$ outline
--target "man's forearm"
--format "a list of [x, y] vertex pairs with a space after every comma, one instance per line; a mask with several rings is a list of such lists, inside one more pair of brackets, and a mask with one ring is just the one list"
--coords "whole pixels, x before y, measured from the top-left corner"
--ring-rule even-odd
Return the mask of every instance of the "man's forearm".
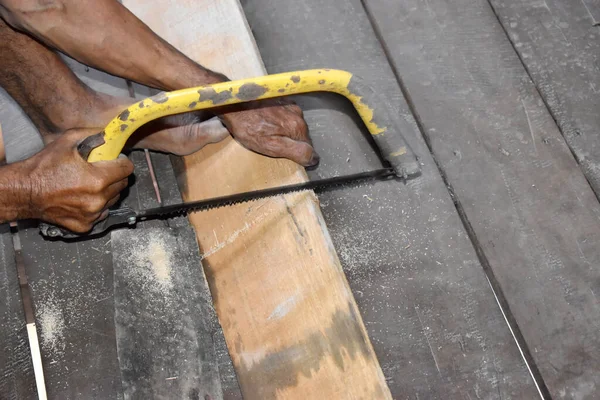
[[4, 19], [17, 29], [25, 31], [52, 47], [64, 52], [84, 63], [112, 74], [163, 90], [173, 90], [187, 87], [224, 81], [227, 77], [204, 68], [191, 60], [150, 30], [146, 25], [115, 0], [0, 0], [0, 11]]
[[27, 175], [29, 174], [28, 169], [27, 162], [21, 162], [13, 164], [7, 165], [0, 167], [0, 223], [4, 223], [14, 221], [25, 218], [33, 218], [29, 211], [29, 207], [31, 191], [28, 185]]
[[0, 86], [10, 94], [24, 110], [41, 133], [45, 135], [56, 133], [75, 127], [79, 127], [86, 120], [95, 115], [93, 111], [98, 108], [98, 104], [101, 100], [98, 95], [79, 80], [56, 53], [30, 37], [13, 29], [0, 18]]

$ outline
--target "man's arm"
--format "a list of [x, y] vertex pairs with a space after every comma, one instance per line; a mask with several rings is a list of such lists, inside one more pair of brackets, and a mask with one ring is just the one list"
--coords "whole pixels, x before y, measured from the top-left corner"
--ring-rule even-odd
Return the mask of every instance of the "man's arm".
[[[218, 82], [226, 80], [225, 76], [209, 70], [191, 60], [150, 30], [146, 25], [115, 0], [0, 0], [0, 15], [15, 28], [27, 32], [43, 42], [66, 53], [84, 63], [115, 75], [164, 90], [173, 90]], [[227, 113], [220, 116], [232, 135], [245, 147], [268, 156], [288, 158], [304, 166], [313, 166], [319, 162], [318, 155], [314, 152], [300, 108], [293, 104], [287, 104], [279, 100], [267, 100], [229, 108]]]
[[5, 20], [14, 27], [30, 34], [42, 42], [69, 55], [83, 63], [121, 77], [163, 90], [171, 90], [225, 81], [225, 76], [206, 69], [189, 59], [150, 30], [144, 23], [118, 2], [113, 0], [0, 0], [0, 13]]
[[19, 219], [30, 218], [33, 213], [28, 208], [30, 192], [28, 182], [26, 178], [28, 172], [24, 165], [18, 163], [7, 165], [0, 167], [0, 223], [15, 221]]
[[[118, 98], [97, 92], [88, 87], [71, 71], [58, 54], [29, 36], [10, 27], [0, 17], [0, 86], [10, 94], [24, 110], [42, 135], [46, 143], [67, 130], [85, 128], [103, 129], [107, 123], [132, 102], [132, 98]], [[197, 114], [183, 114], [158, 120], [144, 126], [135, 133], [128, 144], [134, 147], [147, 148], [182, 155], [186, 155], [196, 151], [207, 144], [221, 140], [230, 135], [218, 120], [202, 122]]]
[[133, 171], [133, 164], [126, 158], [90, 164], [82, 159], [77, 150], [78, 143], [95, 131], [79, 130], [65, 133], [39, 153], [24, 161], [0, 167], [0, 223], [30, 218], [39, 219], [63, 226], [75, 232], [86, 232], [98, 221], [106, 217], [109, 208], [118, 201], [120, 192], [127, 186], [127, 178]]

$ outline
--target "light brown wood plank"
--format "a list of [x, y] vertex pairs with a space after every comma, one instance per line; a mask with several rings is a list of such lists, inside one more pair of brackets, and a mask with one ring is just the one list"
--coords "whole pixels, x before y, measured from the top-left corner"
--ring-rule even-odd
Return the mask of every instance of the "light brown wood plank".
[[[311, 193], [302, 193], [191, 215], [205, 259], [205, 266], [216, 308], [245, 398], [391, 398], [390, 394], [322, 217], [316, 197]], [[193, 59], [234, 79], [262, 75], [266, 72], [237, 1], [150, 1], [129, 0], [122, 2], [156, 32]], [[184, 159], [184, 200], [191, 200], [307, 180], [303, 169], [288, 161], [269, 159], [245, 150], [233, 140], [227, 140]], [[198, 14], [206, 23], [198, 25]]]

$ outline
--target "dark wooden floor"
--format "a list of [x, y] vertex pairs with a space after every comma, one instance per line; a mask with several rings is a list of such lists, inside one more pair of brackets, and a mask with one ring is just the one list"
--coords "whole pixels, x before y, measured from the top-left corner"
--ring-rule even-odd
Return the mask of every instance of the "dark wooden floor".
[[[425, 172], [421, 180], [393, 193], [383, 188], [324, 196], [323, 210], [390, 386], [395, 398], [533, 398], [537, 393], [554, 398], [597, 398], [600, 394], [600, 347], [598, 289], [600, 274], [600, 208], [592, 187], [598, 191], [600, 150], [598, 102], [598, 5], [590, 1], [559, 1], [409, 0], [304, 1], [291, 4], [265, 0], [243, 1], [248, 18], [269, 72], [325, 66], [352, 70], [389, 98], [401, 118], [415, 117], [423, 135], [412, 142], [422, 160]], [[356, 130], [340, 105], [323, 106], [322, 99], [302, 99], [316, 142], [324, 149], [322, 170], [340, 171], [348, 154], [354, 167], [360, 164], [365, 144], [356, 144]], [[403, 91], [412, 109], [409, 114], [399, 97]], [[511, 327], [511, 333], [495, 302], [496, 296]], [[376, 200], [361, 202], [361, 194]], [[423, 325], [414, 327], [415, 315]]]
[[[403, 122], [419, 126], [420, 137], [407, 137], [423, 164], [423, 176], [403, 186], [392, 182], [324, 194], [319, 199], [333, 238], [394, 399], [529, 399], [539, 397], [562, 399], [594, 399], [600, 397], [600, 202], [600, 69], [600, 6], [593, 0], [400, 0], [345, 0], [284, 2], [273, 0], [245, 0], [241, 1], [269, 72], [325, 67], [351, 70], [389, 98], [389, 107]], [[57, 322], [70, 326], [42, 343], [47, 383], [52, 398], [120, 398], [129, 384], [122, 355], [123, 342], [115, 327], [115, 288], [110, 251], [105, 252], [107, 238], [76, 246], [43, 242], [29, 230], [22, 237], [37, 304], [47, 307], [38, 312], [62, 316]], [[349, 173], [377, 167], [379, 160], [347, 103], [331, 96], [313, 95], [296, 99], [303, 108], [323, 161], [312, 177]], [[29, 399], [33, 390], [21, 314], [8, 233], [3, 234], [0, 249], [1, 312], [4, 316], [0, 341], [0, 398]], [[240, 398], [218, 325], [209, 326], [217, 350], [205, 356], [214, 372], [210, 385], [224, 393], [213, 398]], [[153, 206], [152, 188], [142, 154], [137, 154], [138, 181], [128, 202], [137, 207]], [[84, 79], [109, 93], [129, 95], [122, 81], [73, 65]], [[171, 167], [165, 156], [153, 155], [166, 199], [178, 200]], [[137, 96], [145, 90], [136, 86]]]

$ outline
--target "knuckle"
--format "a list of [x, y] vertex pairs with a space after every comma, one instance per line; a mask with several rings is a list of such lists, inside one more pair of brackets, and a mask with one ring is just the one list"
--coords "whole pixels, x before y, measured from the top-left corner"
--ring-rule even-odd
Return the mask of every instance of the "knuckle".
[[98, 197], [94, 197], [90, 199], [89, 199], [87, 203], [86, 204], [85, 211], [89, 214], [96, 214], [102, 211], [106, 203], [102, 198]]
[[90, 188], [93, 193], [99, 193], [103, 191], [107, 185], [106, 179], [102, 177], [97, 177], [99, 178], [92, 179], [90, 182]]
[[127, 172], [127, 176], [128, 175], [132, 173], [133, 173], [134, 169], [134, 165], [132, 161], [128, 159], [126, 159], [125, 166], [125, 171]]
[[293, 112], [301, 116], [302, 114], [303, 116], [303, 112], [302, 110], [297, 104], [293, 103], [288, 105], [288, 109]]
[[307, 132], [307, 125], [303, 118], [297, 117], [292, 119], [291, 119], [289, 123], [292, 131], [300, 136], [304, 136]]

